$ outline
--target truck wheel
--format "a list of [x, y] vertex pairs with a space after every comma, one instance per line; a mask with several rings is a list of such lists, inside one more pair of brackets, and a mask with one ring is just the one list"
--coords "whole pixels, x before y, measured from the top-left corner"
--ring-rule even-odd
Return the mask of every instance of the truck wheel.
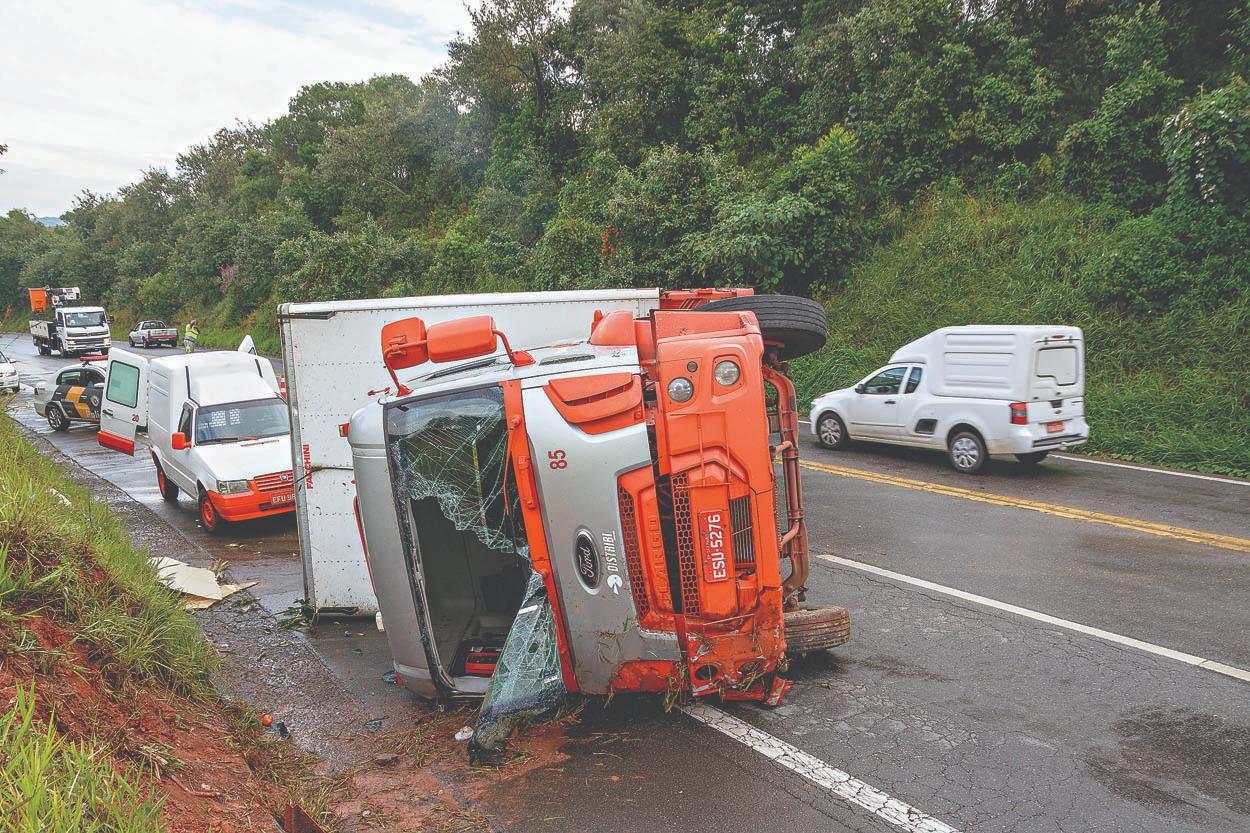
[[47, 356], [52, 354], [50, 348], [42, 344], [38, 344], [37, 347], [38, 354], [42, 356]]
[[199, 494], [199, 513], [200, 521], [206, 531], [214, 535], [218, 535], [222, 533], [228, 522], [218, 514], [206, 491], [201, 488]]
[[836, 414], [828, 413], [821, 416], [817, 423], [817, 437], [820, 444], [828, 448], [837, 450], [846, 446], [848, 440], [844, 423]]
[[177, 503], [179, 495], [179, 487], [175, 484], [168, 480], [162, 468], [158, 463], [157, 468], [157, 473], [158, 487], [163, 500], [170, 503]]
[[1039, 452], [1024, 453], [1014, 455], [1020, 463], [1031, 466], [1036, 465], [1043, 461], [1048, 455], [1050, 451], [1041, 451]]
[[46, 409], [46, 418], [49, 425], [54, 431], [62, 432], [67, 430], [70, 426], [70, 420], [61, 409], [60, 406], [50, 402]]
[[818, 302], [802, 297], [782, 295], [753, 295], [712, 301], [697, 309], [710, 312], [749, 311], [756, 315], [763, 337], [768, 341], [779, 343], [778, 355], [781, 360], [794, 359], [818, 351], [827, 342], [828, 326], [825, 310]]
[[961, 473], [968, 474], [974, 474], [980, 470], [988, 458], [984, 443], [978, 434], [972, 431], [965, 430], [955, 433], [950, 439], [948, 445], [949, 458], [952, 466]]
[[812, 651], [829, 649], [845, 644], [850, 639], [850, 612], [841, 606], [823, 605], [802, 608], [784, 613], [784, 634], [787, 647], [787, 654], [793, 657]]

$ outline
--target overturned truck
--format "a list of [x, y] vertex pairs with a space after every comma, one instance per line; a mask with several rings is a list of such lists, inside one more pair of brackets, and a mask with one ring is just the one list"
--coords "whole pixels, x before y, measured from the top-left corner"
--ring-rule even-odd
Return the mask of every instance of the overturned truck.
[[797, 402], [784, 362], [823, 345], [827, 326], [821, 305], [803, 298], [753, 295], [748, 289], [657, 292], [657, 305], [640, 313], [624, 309], [587, 316], [584, 338], [521, 350], [488, 314], [428, 324], [418, 316], [393, 320], [381, 329], [380, 356], [393, 384], [340, 428], [351, 445], [361, 542], [399, 678], [418, 695], [448, 699], [486, 697], [474, 741], [489, 751], [507, 735], [510, 716], [551, 708], [567, 693], [658, 692], [777, 704], [786, 692], [787, 655], [834, 647], [850, 638], [846, 609], [805, 603], [808, 556], [798, 464]]

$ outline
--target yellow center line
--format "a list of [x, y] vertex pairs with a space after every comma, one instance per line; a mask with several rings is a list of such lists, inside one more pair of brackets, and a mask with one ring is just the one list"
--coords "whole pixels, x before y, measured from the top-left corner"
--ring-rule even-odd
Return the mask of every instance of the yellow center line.
[[850, 477], [897, 487], [923, 491], [1000, 506], [1024, 509], [1069, 519], [1081, 520], [1243, 553], [1250, 553], [1250, 540], [1236, 537], [1143, 520], [1112, 515], [1021, 498], [906, 478], [870, 471], [801, 460], [800, 465], [811, 470]]

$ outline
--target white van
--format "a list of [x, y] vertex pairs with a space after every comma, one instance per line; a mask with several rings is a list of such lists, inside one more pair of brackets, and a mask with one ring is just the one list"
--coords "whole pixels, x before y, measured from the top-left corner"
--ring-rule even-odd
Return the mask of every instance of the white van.
[[161, 495], [174, 503], [182, 492], [195, 498], [203, 527], [214, 535], [233, 522], [292, 512], [295, 506], [288, 409], [269, 360], [241, 352], [209, 352], [150, 359], [119, 349], [110, 352], [103, 396], [99, 444], [133, 456], [137, 431], [146, 428]]
[[976, 473], [991, 455], [1012, 454], [1024, 464], [1039, 464], [1049, 452], [1084, 444], [1090, 435], [1084, 409], [1084, 347], [1082, 330], [1069, 326], [973, 325], [941, 328], [897, 350], [889, 362], [853, 387], [830, 392], [814, 400], [810, 411], [811, 429], [821, 445], [836, 449], [855, 439], [947, 450], [953, 468], [965, 473]]

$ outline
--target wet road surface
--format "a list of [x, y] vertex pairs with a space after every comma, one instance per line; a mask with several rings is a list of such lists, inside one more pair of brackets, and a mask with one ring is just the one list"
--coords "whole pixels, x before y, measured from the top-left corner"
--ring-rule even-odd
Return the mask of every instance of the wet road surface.
[[[975, 478], [955, 475], [938, 455], [876, 445], [830, 453], [804, 438], [804, 483], [813, 550], [844, 561], [814, 560], [808, 600], [843, 603], [852, 610], [853, 642], [841, 649], [794, 664], [794, 688], [781, 708], [769, 711], [739, 704], [721, 709], [757, 731], [734, 737], [649, 701], [625, 698], [587, 705], [559, 763], [538, 768], [477, 798], [498, 830], [701, 831], [1250, 831], [1250, 682], [1169, 658], [1168, 648], [1250, 670], [1250, 555], [1235, 542], [1250, 542], [1250, 485], [1052, 459], [1034, 469], [997, 461]], [[32, 411], [27, 388], [9, 412], [91, 471], [116, 485], [215, 558], [230, 560], [235, 580], [261, 580], [254, 591], [267, 609], [279, 614], [303, 595], [293, 524], [279, 520], [239, 527], [220, 540], [202, 533], [189, 506], [174, 508], [160, 501], [150, 460], [100, 450], [89, 427], [55, 435]], [[348, 696], [395, 727], [417, 708], [380, 679], [388, 666], [385, 642], [368, 621], [319, 627], [306, 642]], [[18, 360], [25, 384], [70, 362], [33, 356], [28, 336], [0, 336], [0, 347]], [[882, 575], [867, 568], [890, 571], [1056, 618], [1056, 625]], [[1163, 655], [1072, 629], [1072, 622], [1159, 647]], [[1063, 515], [1063, 508], [1174, 530], [1160, 535], [1128, 525]], [[858, 795], [831, 779], [830, 772], [858, 779], [880, 792]]]

